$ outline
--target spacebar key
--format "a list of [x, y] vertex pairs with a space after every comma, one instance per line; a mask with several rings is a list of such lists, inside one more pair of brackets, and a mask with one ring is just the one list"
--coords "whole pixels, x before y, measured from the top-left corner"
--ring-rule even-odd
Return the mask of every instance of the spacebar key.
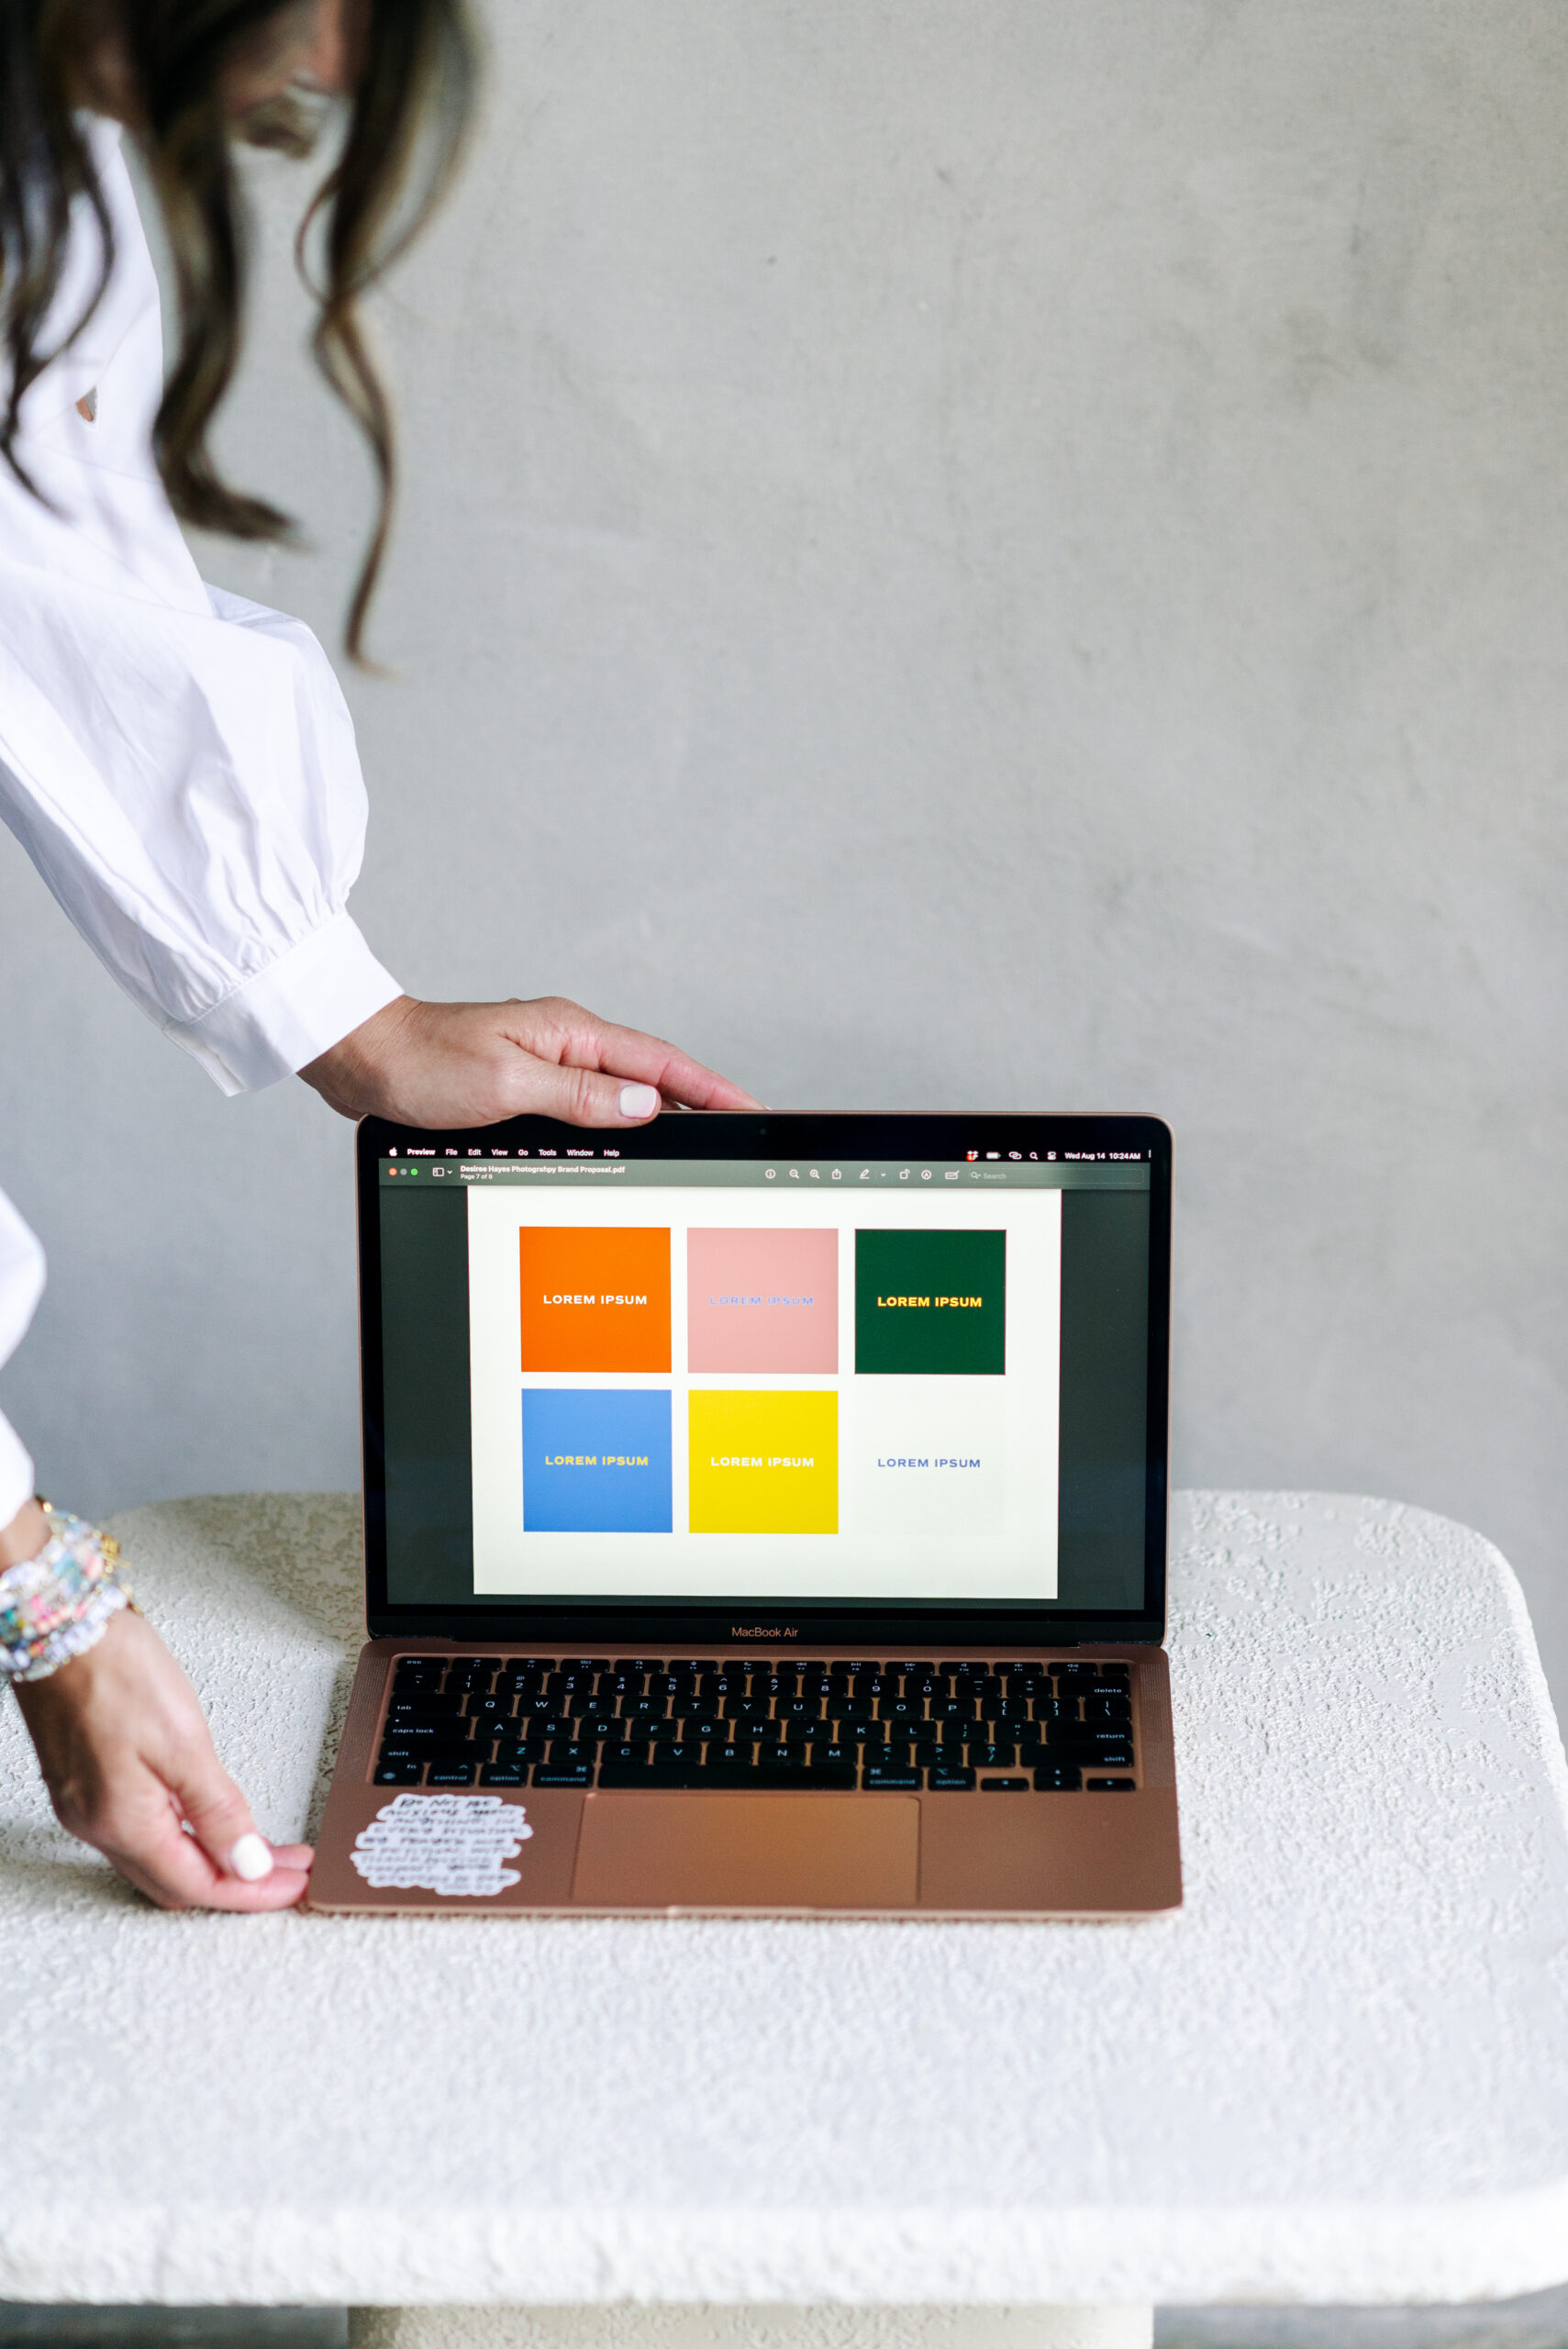
[[601, 1789], [634, 1789], [646, 1790], [690, 1787], [706, 1781], [694, 1763], [665, 1766], [605, 1762], [600, 1765], [595, 1784]]
[[749, 1792], [779, 1790], [796, 1792], [855, 1790], [857, 1774], [851, 1765], [823, 1765], [801, 1769], [770, 1769], [764, 1765], [743, 1770], [729, 1768], [707, 1768], [697, 1782], [705, 1786], [721, 1786], [730, 1790]]

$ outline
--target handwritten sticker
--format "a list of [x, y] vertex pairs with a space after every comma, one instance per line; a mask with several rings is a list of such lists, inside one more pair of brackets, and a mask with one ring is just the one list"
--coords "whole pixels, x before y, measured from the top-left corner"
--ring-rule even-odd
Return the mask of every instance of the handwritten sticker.
[[486, 1897], [519, 1882], [519, 1873], [500, 1864], [517, 1855], [522, 1842], [532, 1837], [535, 1830], [525, 1822], [524, 1807], [494, 1796], [406, 1793], [395, 1797], [359, 1835], [351, 1856], [355, 1867], [369, 1885], [379, 1888], [428, 1889], [442, 1895]]

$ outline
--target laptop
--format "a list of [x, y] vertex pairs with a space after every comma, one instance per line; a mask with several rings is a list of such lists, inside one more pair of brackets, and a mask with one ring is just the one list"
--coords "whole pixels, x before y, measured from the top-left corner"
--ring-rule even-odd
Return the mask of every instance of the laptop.
[[606, 1134], [527, 1117], [476, 1131], [426, 1132], [370, 1118], [358, 1130], [367, 1626], [319, 1839], [309, 1903], [324, 1911], [534, 1914], [818, 1914], [919, 1918], [1122, 1918], [1175, 1909], [1183, 1898], [1164, 1627], [1172, 1141], [1151, 1117], [754, 1115], [666, 1113], [649, 1127]]

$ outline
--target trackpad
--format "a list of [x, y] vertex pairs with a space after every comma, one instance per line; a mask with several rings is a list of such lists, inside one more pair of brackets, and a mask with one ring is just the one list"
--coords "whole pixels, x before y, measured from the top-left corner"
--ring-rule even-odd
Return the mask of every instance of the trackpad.
[[918, 1886], [919, 1802], [896, 1796], [691, 1793], [594, 1793], [585, 1799], [573, 1887], [573, 1900], [602, 1908], [785, 1909], [873, 1910], [914, 1908]]

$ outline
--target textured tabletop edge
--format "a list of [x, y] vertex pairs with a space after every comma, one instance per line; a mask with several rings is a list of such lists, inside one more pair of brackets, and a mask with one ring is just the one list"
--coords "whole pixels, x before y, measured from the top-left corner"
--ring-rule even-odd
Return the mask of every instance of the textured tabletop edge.
[[1568, 2282], [1568, 2178], [1531, 2192], [1447, 2203], [963, 2210], [950, 2207], [762, 2213], [746, 2210], [560, 2211], [517, 2217], [465, 2208], [341, 2211], [328, 2222], [302, 2210], [120, 2210], [104, 2213], [87, 2247], [54, 2204], [30, 2213], [12, 2204], [0, 2249], [0, 2299], [164, 2304], [560, 2305], [619, 2302], [1034, 2305], [1215, 2302], [1385, 2305], [1503, 2299]]

